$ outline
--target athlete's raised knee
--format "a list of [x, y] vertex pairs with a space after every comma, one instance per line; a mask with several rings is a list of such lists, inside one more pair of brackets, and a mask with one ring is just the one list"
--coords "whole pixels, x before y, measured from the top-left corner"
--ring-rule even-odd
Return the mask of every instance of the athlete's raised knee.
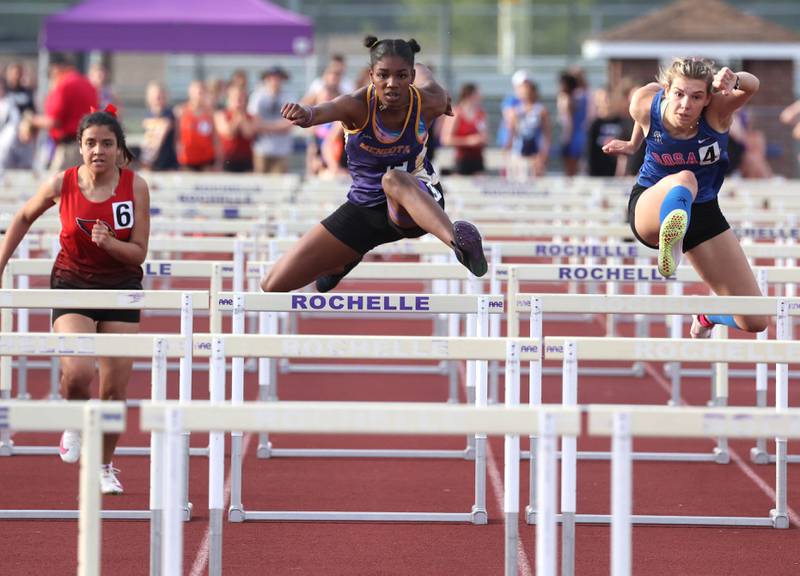
[[737, 325], [743, 330], [748, 332], [757, 333], [766, 329], [769, 324], [769, 318], [766, 316], [737, 316], [736, 319]]
[[381, 180], [381, 184], [384, 191], [387, 195], [394, 196], [402, 192], [404, 183], [407, 183], [404, 177], [407, 173], [394, 169], [390, 169], [385, 172]]
[[696, 196], [698, 188], [697, 178], [693, 172], [689, 170], [682, 170], [674, 175], [675, 185], [680, 185], [689, 189], [693, 196]]

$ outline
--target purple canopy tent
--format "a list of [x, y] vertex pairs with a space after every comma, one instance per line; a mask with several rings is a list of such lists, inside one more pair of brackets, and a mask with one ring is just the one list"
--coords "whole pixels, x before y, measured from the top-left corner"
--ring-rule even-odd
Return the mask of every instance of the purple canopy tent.
[[150, 52], [281, 54], [298, 56], [310, 54], [313, 44], [313, 26], [308, 18], [260, 0], [87, 0], [45, 20], [40, 40], [43, 48], [52, 51], [117, 51]]

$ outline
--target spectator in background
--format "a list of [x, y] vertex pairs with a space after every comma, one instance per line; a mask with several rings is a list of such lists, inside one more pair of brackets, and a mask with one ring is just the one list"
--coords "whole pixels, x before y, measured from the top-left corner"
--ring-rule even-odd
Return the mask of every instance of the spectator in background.
[[613, 99], [610, 90], [601, 88], [594, 91], [594, 102], [595, 118], [590, 125], [588, 133], [588, 171], [590, 176], [605, 177], [611, 177], [624, 174], [624, 155], [616, 157], [608, 155], [603, 151], [603, 147], [613, 139], [626, 139], [625, 124], [618, 99]]
[[446, 116], [442, 126], [441, 139], [443, 145], [455, 147], [455, 170], [457, 174], [464, 175], [478, 174], [484, 172], [484, 149], [488, 142], [488, 125], [485, 111], [482, 106], [480, 93], [476, 85], [472, 83], [467, 83], [462, 86], [457, 103], [453, 110], [453, 117]]
[[60, 171], [82, 163], [82, 159], [77, 139], [77, 128], [82, 117], [98, 106], [98, 98], [96, 89], [89, 80], [75, 69], [70, 59], [59, 53], [52, 53], [50, 57], [49, 73], [50, 87], [44, 106], [44, 114], [32, 117], [31, 122], [34, 127], [49, 130], [50, 136], [55, 143], [55, 147], [49, 167], [50, 171]]
[[5, 71], [6, 97], [14, 103], [18, 111], [20, 120], [14, 142], [11, 147], [7, 159], [7, 168], [28, 169], [32, 168], [35, 149], [36, 131], [31, 120], [35, 115], [35, 108], [33, 90], [27, 83], [26, 71], [22, 64], [16, 62], [8, 65]]
[[5, 75], [6, 90], [7, 96], [14, 101], [21, 116], [27, 113], [35, 113], [35, 109], [34, 94], [31, 86], [26, 83], [26, 76], [25, 69], [22, 63], [18, 62], [13, 62], [6, 67], [4, 77]]
[[104, 64], [100, 63], [95, 63], [89, 68], [88, 79], [96, 89], [98, 96], [99, 106], [102, 110], [111, 103], [117, 110], [117, 114], [119, 117], [120, 108], [120, 104], [111, 87], [110, 83], [108, 70]]
[[252, 144], [256, 131], [256, 123], [252, 115], [247, 112], [247, 95], [244, 89], [240, 85], [231, 84], [227, 91], [227, 105], [225, 110], [215, 112], [214, 116], [215, 128], [219, 137], [222, 150], [223, 170], [230, 172], [253, 172], [253, 153]]
[[508, 126], [509, 142], [506, 146], [512, 151], [511, 166], [512, 176], [523, 181], [529, 179], [531, 175], [541, 178], [546, 172], [550, 144], [552, 136], [550, 119], [547, 109], [540, 101], [539, 97], [538, 86], [529, 79], [525, 79], [516, 86], [516, 96], [519, 103], [508, 109], [504, 120]]
[[205, 84], [206, 88], [208, 101], [213, 110], [217, 111], [225, 109], [226, 97], [226, 90], [227, 86], [224, 80], [220, 78], [212, 77], [207, 80]]
[[236, 69], [232, 74], [229, 82], [229, 86], [234, 85], [238, 86], [243, 89], [244, 93], [247, 95], [249, 92], [249, 81], [247, 72], [243, 69]]
[[251, 94], [246, 111], [256, 119], [256, 135], [253, 145], [253, 158], [255, 171], [259, 173], [287, 173], [289, 165], [288, 160], [292, 150], [293, 143], [291, 134], [292, 124], [281, 116], [281, 108], [284, 102], [289, 100], [289, 96], [284, 92], [283, 86], [289, 76], [283, 68], [275, 66], [265, 71], [262, 75], [262, 84]]
[[[782, 110], [779, 116], [780, 121], [785, 124], [792, 127], [792, 135], [795, 140], [800, 141], [800, 98]], [[800, 155], [798, 155], [798, 161], [800, 161]]]
[[176, 110], [175, 115], [178, 119], [178, 133], [177, 153], [179, 163], [183, 169], [191, 171], [207, 171], [213, 169], [217, 158], [217, 140], [214, 128], [213, 110], [209, 102], [209, 95], [202, 81], [193, 81], [188, 87], [188, 101]]
[[[527, 71], [520, 69], [515, 72], [511, 77], [512, 93], [505, 96], [501, 103], [501, 115], [504, 120], [507, 116], [507, 112], [514, 107], [519, 104], [520, 100], [517, 94], [518, 87], [529, 78]], [[497, 138], [496, 142], [499, 147], [503, 149], [509, 149], [510, 145], [510, 137], [508, 131], [508, 123], [504, 121], [499, 124], [497, 134]]]
[[157, 82], [151, 82], [146, 88], [146, 103], [148, 110], [143, 123], [144, 133], [140, 158], [143, 167], [155, 171], [162, 171], [177, 170], [179, 166], [176, 151], [176, 122], [174, 113], [168, 104], [168, 97], [165, 87]]
[[20, 114], [14, 100], [7, 94], [4, 80], [0, 79], [0, 173], [9, 168], [13, 167], [14, 159], [13, 155], [17, 137], [20, 120]]
[[[346, 67], [344, 57], [340, 54], [332, 54], [330, 59], [322, 75], [312, 80], [302, 100], [303, 104], [314, 105], [322, 91], [339, 94], [348, 93], [354, 91], [356, 87], [345, 75]], [[331, 99], [327, 97], [324, 101]]]
[[567, 176], [574, 176], [578, 174], [581, 159], [586, 149], [586, 125], [589, 113], [589, 103], [584, 80], [571, 71], [563, 71], [560, 76], [560, 88], [557, 97], [557, 106], [559, 121], [561, 128], [561, 155], [564, 166], [564, 171]]

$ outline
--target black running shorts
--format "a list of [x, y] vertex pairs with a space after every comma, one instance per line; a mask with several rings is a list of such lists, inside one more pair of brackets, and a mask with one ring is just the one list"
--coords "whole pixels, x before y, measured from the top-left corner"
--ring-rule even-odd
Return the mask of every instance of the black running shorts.
[[[683, 241], [683, 252], [685, 253], [704, 242], [728, 230], [730, 226], [720, 209], [716, 196], [713, 200], [701, 203], [692, 203], [689, 227]], [[642, 244], [657, 250], [659, 246], [654, 246], [646, 242], [636, 231], [634, 218], [636, 205], [641, 194], [648, 188], [637, 183], [633, 186], [628, 205], [628, 221], [633, 234]]]
[[[331, 214], [321, 221], [322, 226], [339, 240], [360, 254], [365, 254], [377, 246], [397, 241], [404, 238], [419, 238], [428, 232], [417, 226], [410, 228], [400, 228], [390, 219], [386, 202], [371, 207], [360, 206], [347, 201], [338, 208]], [[438, 191], [437, 203], [444, 209], [445, 203], [441, 186], [438, 184], [433, 187]], [[433, 192], [429, 191], [432, 197], [436, 198]]]
[[[89, 318], [97, 322], [106, 322], [110, 321], [132, 323], [140, 323], [140, 310], [136, 309], [74, 309], [54, 308], [52, 311], [52, 317], [51, 322], [54, 323], [58, 317], [67, 314], [78, 314]], [[104, 288], [102, 290], [128, 290], [133, 291], [142, 290], [142, 283], [137, 281], [132, 281], [123, 285]], [[51, 276], [51, 289], [67, 289], [71, 290], [86, 289], [79, 287], [70, 285], [62, 280], [56, 279]]]

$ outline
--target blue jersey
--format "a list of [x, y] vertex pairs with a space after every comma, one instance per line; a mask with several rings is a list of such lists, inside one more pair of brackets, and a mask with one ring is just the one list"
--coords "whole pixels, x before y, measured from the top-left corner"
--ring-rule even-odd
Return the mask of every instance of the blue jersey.
[[353, 180], [348, 196], [349, 201], [354, 204], [364, 206], [375, 206], [386, 201], [381, 182], [383, 176], [389, 169], [396, 168], [405, 170], [424, 182], [433, 185], [438, 184], [438, 177], [426, 155], [428, 131], [421, 113], [422, 103], [419, 91], [413, 85], [409, 87], [410, 104], [402, 130], [395, 133], [382, 126], [377, 108], [377, 97], [374, 85], [370, 85], [366, 91], [368, 114], [365, 124], [355, 131], [345, 130], [345, 142], [348, 168]]
[[723, 182], [728, 165], [728, 133], [717, 132], [709, 126], [703, 113], [700, 117], [696, 136], [688, 139], [676, 139], [670, 136], [662, 124], [662, 102], [664, 94], [663, 88], [654, 96], [650, 112], [650, 127], [646, 139], [646, 149], [644, 161], [639, 172], [637, 183], [646, 187], [652, 186], [664, 177], [685, 170], [693, 171], [698, 183], [698, 192], [694, 203], [703, 203], [715, 199]]

